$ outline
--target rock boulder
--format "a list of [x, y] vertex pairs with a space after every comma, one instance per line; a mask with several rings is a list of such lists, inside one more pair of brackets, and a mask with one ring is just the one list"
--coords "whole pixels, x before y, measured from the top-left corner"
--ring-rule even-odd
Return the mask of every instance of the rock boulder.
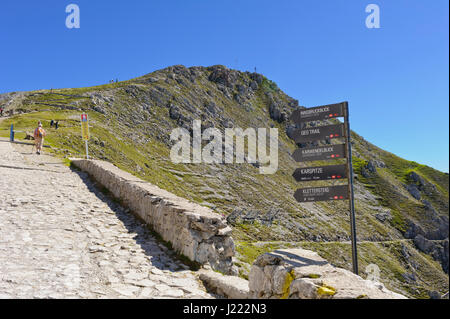
[[388, 290], [380, 283], [364, 279], [347, 270], [339, 268], [333, 266], [314, 252], [302, 249], [286, 249], [264, 254], [258, 257], [252, 266], [249, 277], [249, 298], [278, 299], [355, 299], [361, 298], [372, 299], [407, 299], [403, 296]]

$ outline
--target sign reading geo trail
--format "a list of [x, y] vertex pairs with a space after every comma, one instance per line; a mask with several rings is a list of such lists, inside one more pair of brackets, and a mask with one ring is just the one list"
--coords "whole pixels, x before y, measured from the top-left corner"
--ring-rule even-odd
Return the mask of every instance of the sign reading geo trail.
[[295, 161], [300, 162], [322, 160], [327, 160], [345, 158], [346, 156], [345, 144], [336, 144], [338, 145], [333, 145], [317, 147], [303, 148], [296, 149], [292, 155]]
[[302, 188], [297, 190], [294, 195], [295, 199], [299, 202], [314, 202], [318, 201], [341, 200], [348, 200], [348, 185], [340, 185], [338, 186], [332, 186], [309, 188]]
[[309, 167], [296, 169], [293, 175], [296, 181], [326, 180], [336, 180], [348, 177], [347, 176], [347, 171], [346, 165], [328, 165], [330, 166]]
[[[316, 147], [300, 148], [294, 151], [292, 157], [298, 162], [307, 162], [319, 160], [331, 160], [346, 159], [346, 164], [321, 166], [301, 168], [296, 169], [293, 176], [297, 182], [348, 179], [348, 185], [341, 185], [303, 188], [297, 189], [294, 195], [295, 199], [299, 202], [310, 202], [344, 200], [349, 199], [352, 251], [353, 269], [354, 273], [358, 275], [358, 268], [356, 238], [356, 230], [354, 204], [353, 177], [349, 119], [348, 102], [340, 103], [304, 109], [297, 109], [292, 113], [291, 118], [295, 123], [304, 128], [294, 129], [293, 138], [297, 144], [302, 144], [308, 142], [317, 142], [327, 139], [344, 138], [344, 144], [318, 146]], [[344, 117], [344, 123], [320, 126], [311, 126], [307, 127], [307, 122], [333, 119], [338, 117]]]
[[345, 129], [344, 124], [338, 124], [336, 125], [330, 125], [324, 126], [314, 127], [303, 129], [298, 129], [294, 130], [293, 134], [293, 138], [296, 143], [303, 143], [321, 140], [327, 139], [340, 138], [345, 136]]

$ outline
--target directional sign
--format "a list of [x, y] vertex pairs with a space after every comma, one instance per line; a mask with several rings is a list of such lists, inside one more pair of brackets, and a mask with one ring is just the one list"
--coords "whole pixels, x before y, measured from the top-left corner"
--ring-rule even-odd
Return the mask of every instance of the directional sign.
[[298, 109], [293, 112], [290, 119], [296, 123], [301, 123], [311, 121], [328, 119], [338, 117], [344, 117], [344, 103], [339, 103], [337, 104], [333, 104], [304, 109]]
[[87, 141], [88, 139], [89, 141], [89, 130], [88, 119], [88, 115], [84, 113], [82, 114], [81, 115], [81, 120], [82, 136], [83, 140]]
[[346, 148], [345, 144], [336, 144], [338, 145], [333, 145], [317, 147], [303, 148], [296, 149], [292, 155], [295, 161], [300, 162], [312, 161], [321, 160], [328, 160], [344, 158], [346, 157], [345, 147]]
[[[293, 173], [293, 177], [298, 181], [332, 180], [346, 178], [348, 179], [348, 185], [315, 187], [297, 189], [294, 195], [295, 199], [299, 202], [309, 202], [343, 200], [349, 200], [350, 222], [352, 250], [353, 273], [358, 274], [357, 240], [356, 233], [356, 225], [354, 201], [352, 160], [352, 151], [350, 131], [348, 102], [340, 103], [305, 109], [298, 109], [293, 112], [290, 119], [295, 122], [299, 128], [294, 131], [292, 136], [296, 143], [304, 143], [329, 139], [345, 137], [344, 144], [302, 148], [296, 150], [291, 156], [298, 162], [305, 162], [317, 160], [329, 160], [341, 158], [346, 158], [346, 164], [314, 167], [299, 168]], [[344, 116], [344, 124], [330, 125], [318, 127], [305, 128], [307, 122], [319, 120], [331, 119]]]
[[341, 185], [339, 186], [330, 186], [324, 187], [306, 188], [298, 189], [294, 195], [295, 199], [299, 202], [315, 202], [319, 201], [340, 200], [345, 200], [349, 198], [349, 189], [348, 185]]
[[296, 143], [302, 143], [321, 140], [328, 138], [332, 139], [335, 138], [345, 137], [345, 128], [343, 123], [335, 125], [330, 125], [317, 127], [313, 127], [305, 129], [296, 129], [293, 133], [293, 137]]
[[327, 166], [313, 167], [299, 168], [294, 171], [293, 176], [298, 182], [303, 181], [323, 180], [340, 179], [347, 177], [346, 170], [346, 165], [342, 164], [343, 165], [331, 165]]

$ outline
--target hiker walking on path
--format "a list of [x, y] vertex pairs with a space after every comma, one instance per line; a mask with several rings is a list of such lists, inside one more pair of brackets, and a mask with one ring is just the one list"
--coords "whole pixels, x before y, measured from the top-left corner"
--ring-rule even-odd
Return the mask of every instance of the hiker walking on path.
[[4, 109], [3, 106], [0, 106], [0, 117], [3, 117], [3, 113]]
[[35, 152], [39, 155], [40, 155], [42, 151], [43, 141], [44, 143], [44, 138], [46, 135], [46, 133], [42, 126], [42, 124], [39, 120], [38, 125], [38, 127], [36, 128], [34, 132], [35, 145], [37, 152]]

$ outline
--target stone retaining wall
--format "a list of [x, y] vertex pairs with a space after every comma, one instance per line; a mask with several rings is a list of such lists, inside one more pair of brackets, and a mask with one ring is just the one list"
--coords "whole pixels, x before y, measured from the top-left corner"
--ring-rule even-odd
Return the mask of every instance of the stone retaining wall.
[[95, 160], [72, 159], [72, 164], [86, 172], [118, 198], [165, 240], [170, 243], [175, 251], [200, 264], [210, 264], [212, 268], [228, 274], [232, 273], [232, 257], [235, 252], [234, 243], [231, 237], [231, 228], [227, 226], [225, 219], [210, 209], [188, 201], [119, 169], [111, 163]]

